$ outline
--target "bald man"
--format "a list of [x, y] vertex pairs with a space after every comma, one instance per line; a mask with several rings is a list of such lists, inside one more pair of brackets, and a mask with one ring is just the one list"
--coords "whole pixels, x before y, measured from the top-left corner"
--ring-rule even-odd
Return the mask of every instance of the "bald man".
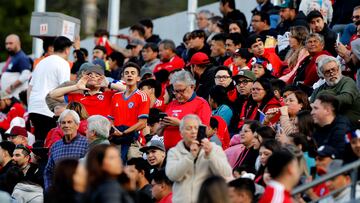
[[5, 90], [7, 93], [16, 98], [19, 99], [19, 93], [24, 90], [28, 89], [28, 81], [31, 75], [31, 61], [29, 57], [21, 50], [21, 44], [19, 36], [15, 34], [11, 34], [6, 37], [5, 43], [6, 49], [8, 52], [9, 56], [7, 60], [5, 65], [2, 70], [1, 83], [1, 90]]

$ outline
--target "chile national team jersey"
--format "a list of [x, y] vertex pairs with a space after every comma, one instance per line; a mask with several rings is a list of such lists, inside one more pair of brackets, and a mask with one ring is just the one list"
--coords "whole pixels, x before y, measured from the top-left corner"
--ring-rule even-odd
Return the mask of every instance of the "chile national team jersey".
[[138, 122], [138, 119], [147, 119], [148, 117], [150, 106], [150, 100], [148, 96], [143, 92], [137, 89], [133, 92], [126, 99], [125, 94], [127, 92], [120, 93], [116, 93], [113, 97], [111, 103], [112, 115], [114, 119], [114, 126], [120, 126], [122, 125], [130, 127]]

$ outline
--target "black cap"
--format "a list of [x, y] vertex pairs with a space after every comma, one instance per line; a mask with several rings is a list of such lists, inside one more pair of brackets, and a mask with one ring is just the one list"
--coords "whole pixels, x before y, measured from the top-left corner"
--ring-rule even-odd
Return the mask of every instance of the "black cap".
[[258, 41], [263, 41], [262, 37], [260, 35], [256, 34], [253, 34], [251, 35], [247, 38], [246, 43], [247, 47], [249, 48], [255, 43], [260, 42]]
[[0, 144], [0, 146], [2, 149], [7, 151], [11, 157], [13, 156], [13, 152], [15, 149], [16, 145], [13, 143], [9, 141], [2, 141]]
[[323, 17], [320, 11], [316, 10], [314, 10], [310, 12], [307, 16], [307, 22], [310, 23], [312, 19], [317, 18], [319, 17], [323, 19]]
[[335, 148], [331, 147], [333, 146], [325, 145], [320, 146], [317, 150], [318, 156], [323, 157], [329, 157], [333, 159], [337, 158], [336, 157], [336, 152]]

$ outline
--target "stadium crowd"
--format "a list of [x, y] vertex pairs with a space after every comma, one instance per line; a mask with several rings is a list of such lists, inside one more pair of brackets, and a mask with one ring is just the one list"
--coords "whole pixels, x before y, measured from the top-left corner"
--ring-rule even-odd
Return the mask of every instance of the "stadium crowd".
[[[95, 49], [89, 50], [80, 47], [80, 38], [71, 41], [65, 37], [44, 38], [44, 55], [32, 61], [22, 50], [20, 38], [15, 34], [7, 35], [5, 42], [9, 56], [2, 69], [0, 99], [0, 202], [39, 203], [79, 203], [83, 202], [98, 203], [152, 202], [163, 203], [270, 203], [309, 202], [324, 197], [321, 202], [346, 202], [351, 199], [349, 185], [354, 181], [347, 172], [295, 196], [291, 196], [292, 188], [312, 181], [360, 158], [360, 2], [356, 0], [284, 0], [276, 6], [269, 0], [256, 0], [258, 5], [252, 11], [252, 19], [247, 19], [233, 0], [219, 0], [219, 6], [222, 16], [217, 16], [205, 9], [197, 13], [197, 29], [184, 34], [183, 43], [176, 45], [172, 39], [162, 39], [153, 32], [153, 22], [145, 18], [129, 28], [129, 35], [117, 35], [128, 42], [127, 47], [119, 47], [109, 41], [109, 33], [99, 28], [95, 33]], [[356, 196], [360, 198], [360, 186], [357, 186]], [[71, 53], [75, 61], [68, 61]], [[91, 50], [92, 58], [87, 58]]]

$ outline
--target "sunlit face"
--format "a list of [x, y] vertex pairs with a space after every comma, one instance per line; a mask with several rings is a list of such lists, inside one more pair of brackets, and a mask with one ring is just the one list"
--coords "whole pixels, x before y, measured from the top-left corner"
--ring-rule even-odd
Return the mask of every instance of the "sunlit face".
[[255, 57], [259, 57], [263, 55], [265, 50], [264, 47], [264, 43], [261, 41], [257, 41], [257, 42], [251, 45], [250, 52], [254, 54]]
[[360, 158], [360, 138], [352, 138], [350, 142], [350, 143], [352, 150], [357, 157]]
[[190, 86], [185, 83], [186, 82], [179, 81], [173, 84], [175, 97], [178, 102], [183, 103], [189, 100], [193, 94], [194, 92], [194, 88], [191, 84]]
[[241, 28], [235, 23], [231, 23], [229, 26], [229, 33], [241, 33]]
[[98, 86], [102, 83], [103, 79], [102, 75], [95, 72], [89, 72], [85, 74], [89, 76], [89, 80], [87, 81], [87, 85], [92, 86]]
[[264, 74], [265, 76], [265, 71], [264, 67], [260, 64], [255, 63], [252, 68], [252, 71], [256, 77], [257, 78], [259, 78], [263, 76]]
[[226, 39], [225, 44], [226, 52], [230, 53], [228, 54], [232, 53], [236, 53], [234, 52], [242, 46], [240, 45], [235, 45], [233, 41], [234, 40], [228, 39]]
[[322, 31], [324, 27], [325, 22], [324, 22], [323, 18], [319, 17], [315, 18], [313, 18], [310, 22], [310, 28], [313, 32], [318, 33]]
[[147, 160], [151, 166], [155, 166], [156, 167], [161, 166], [165, 158], [165, 152], [159, 149], [150, 149], [146, 152], [147, 158]]
[[224, 87], [228, 87], [232, 81], [231, 75], [229, 75], [228, 71], [224, 70], [220, 70], [216, 73], [215, 78], [215, 83], [216, 85], [220, 85]]
[[164, 48], [164, 44], [160, 44], [159, 47], [159, 56], [161, 61], [166, 62], [170, 60], [172, 56], [173, 53], [172, 52], [170, 49], [166, 49]]
[[260, 163], [264, 166], [266, 165], [268, 158], [272, 155], [272, 151], [268, 149], [267, 149], [263, 146], [261, 146], [259, 151]]
[[314, 123], [319, 124], [321, 127], [324, 123], [324, 121], [327, 116], [329, 116], [329, 113], [328, 108], [326, 108], [324, 104], [322, 104], [320, 100], [316, 99], [314, 103], [311, 104], [311, 109], [312, 107], [311, 114], [311, 115], [314, 121]]
[[16, 37], [12, 35], [11, 35], [7, 37], [5, 41], [5, 46], [7, 51], [16, 53], [17, 52], [20, 50], [20, 43]]
[[87, 188], [87, 172], [85, 168], [82, 164], [78, 164], [78, 165], [73, 176], [73, 186], [75, 191], [81, 193], [85, 192]]
[[295, 94], [293, 93], [289, 95], [288, 95], [285, 100], [285, 105], [288, 106], [288, 113], [291, 117], [296, 116], [297, 113], [302, 109], [303, 105], [299, 103], [299, 102]]
[[213, 40], [212, 39], [210, 48], [211, 50], [211, 57], [215, 57], [222, 56], [224, 55], [226, 50], [225, 49], [225, 43], [224, 45], [223, 41], [217, 41]]
[[139, 74], [138, 70], [134, 67], [127, 67], [124, 69], [124, 73], [123, 73], [125, 81], [127, 86], [132, 86], [137, 85], [137, 84], [140, 80]]
[[106, 56], [106, 55], [102, 50], [98, 49], [94, 49], [93, 52], [93, 59], [99, 59], [104, 60]]
[[108, 173], [111, 176], [115, 177], [121, 174], [122, 172], [122, 163], [119, 150], [114, 147], [110, 147], [106, 150], [102, 165], [102, 169]]
[[290, 48], [295, 49], [297, 49], [300, 45], [299, 41], [295, 38], [290, 35], [289, 40], [289, 44]]
[[252, 96], [253, 100], [257, 102], [261, 102], [265, 96], [266, 94], [266, 92], [262, 86], [259, 82], [255, 82], [252, 88]]
[[252, 142], [253, 138], [254, 140], [254, 135], [248, 124], [244, 124], [240, 132], [241, 141], [241, 145], [242, 144], [247, 147], [251, 146]]
[[142, 51], [142, 56], [145, 62], [149, 62], [157, 58], [158, 53], [153, 51], [149, 46], [148, 48], [144, 48]]
[[70, 136], [71, 139], [77, 135], [77, 131], [79, 127], [79, 126], [75, 121], [72, 115], [70, 114], [66, 114], [60, 122], [60, 126], [65, 136]]
[[306, 47], [308, 51], [311, 54], [309, 55], [313, 55], [322, 51], [324, 47], [324, 46], [320, 41], [318, 38], [314, 37], [311, 38], [306, 41]]
[[237, 90], [240, 94], [241, 95], [247, 96], [250, 95], [253, 84], [253, 81], [245, 77], [239, 77], [239, 78], [236, 82], [236, 86]]
[[322, 72], [324, 76], [324, 78], [326, 82], [329, 86], [333, 86], [337, 84], [341, 79], [341, 73], [340, 69], [335, 61], [332, 61], [328, 63], [323, 65], [323, 68]]
[[199, 125], [198, 121], [194, 119], [189, 118], [185, 120], [184, 123], [183, 129], [181, 129], [181, 132], [180, 132], [184, 142], [188, 147], [192, 144], [192, 142], [196, 140], [198, 131]]

